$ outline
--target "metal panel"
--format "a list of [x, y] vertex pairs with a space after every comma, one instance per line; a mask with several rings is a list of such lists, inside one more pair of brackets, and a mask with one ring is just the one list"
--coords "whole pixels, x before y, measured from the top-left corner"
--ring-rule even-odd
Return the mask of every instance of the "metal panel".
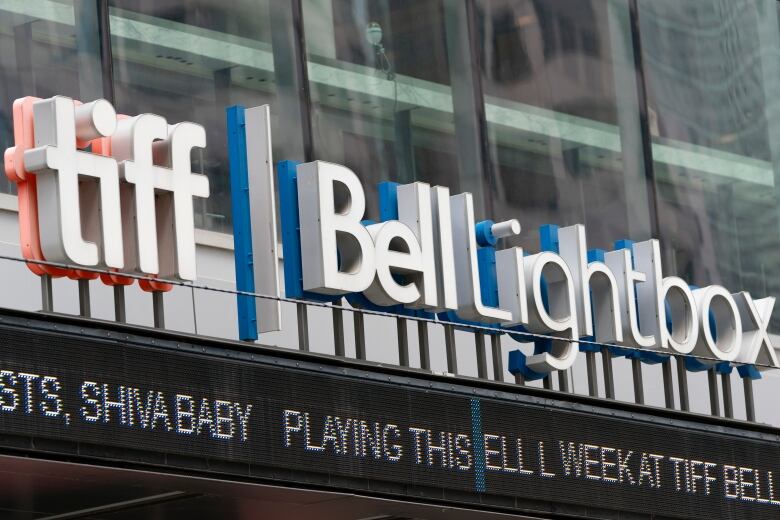
[[[276, 210], [270, 120], [270, 106], [265, 105], [245, 110], [245, 119], [248, 185], [250, 217], [252, 233], [252, 251], [255, 292], [274, 297], [280, 297]], [[259, 298], [255, 302], [257, 314], [257, 326], [260, 333], [281, 330], [281, 305], [278, 300]]]
[[[228, 149], [230, 166], [231, 204], [233, 223], [233, 231], [236, 289], [245, 292], [255, 293], [253, 269], [252, 240], [248, 178], [245, 125], [245, 109], [239, 105], [226, 108]], [[255, 341], [258, 336], [255, 298], [247, 295], [237, 295], [239, 339]]]
[[280, 297], [276, 221], [276, 211], [269, 106], [265, 105], [245, 110], [242, 106], [227, 108], [231, 185], [231, 197], [233, 216], [236, 280], [238, 290], [266, 295], [272, 298], [255, 298], [245, 295], [238, 295], [239, 337], [244, 340], [256, 340], [259, 333], [281, 330], [281, 304], [276, 298]]

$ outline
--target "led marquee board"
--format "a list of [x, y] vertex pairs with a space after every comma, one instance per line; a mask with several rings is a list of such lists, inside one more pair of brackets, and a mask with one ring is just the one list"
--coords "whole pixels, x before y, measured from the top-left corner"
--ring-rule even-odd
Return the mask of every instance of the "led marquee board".
[[522, 510], [569, 507], [597, 518], [619, 511], [696, 519], [776, 519], [780, 513], [780, 437], [775, 430], [739, 428], [726, 423], [698, 422], [682, 415], [638, 413], [635, 408], [548, 399], [539, 392], [512, 392], [498, 386], [467, 387], [460, 381], [420, 377], [398, 370], [366, 370], [357, 365], [259, 349], [227, 351], [224, 343], [194, 340], [194, 344], [132, 331], [92, 329], [62, 321], [55, 323], [23, 314], [0, 313], [0, 448], [64, 450], [70, 455], [100, 457], [191, 469], [328, 487], [344, 491], [381, 493], [399, 498], [423, 498]]

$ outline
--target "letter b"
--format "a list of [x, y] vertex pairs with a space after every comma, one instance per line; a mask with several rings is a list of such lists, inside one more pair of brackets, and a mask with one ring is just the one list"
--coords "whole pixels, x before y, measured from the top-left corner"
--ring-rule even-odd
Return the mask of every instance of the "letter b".
[[371, 285], [375, 274], [374, 248], [373, 241], [368, 231], [361, 223], [365, 209], [365, 196], [358, 177], [346, 167], [321, 161], [298, 165], [297, 181], [303, 278], [303, 290], [332, 295], [362, 292]]

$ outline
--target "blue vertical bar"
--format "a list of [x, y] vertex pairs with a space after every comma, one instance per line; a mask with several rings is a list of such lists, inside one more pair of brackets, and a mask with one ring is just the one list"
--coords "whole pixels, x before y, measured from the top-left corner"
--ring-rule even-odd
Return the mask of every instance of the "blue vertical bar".
[[301, 248], [300, 244], [297, 187], [297, 162], [287, 160], [278, 162], [278, 181], [282, 245], [283, 249], [284, 269], [285, 295], [290, 298], [303, 298]]
[[392, 220], [398, 220], [398, 206], [397, 189], [399, 184], [394, 182], [386, 181], [378, 184], [379, 204], [379, 210], [380, 222], [384, 222]]
[[[248, 183], [247, 150], [245, 127], [245, 108], [239, 105], [226, 108], [227, 124], [228, 150], [230, 169], [230, 175], [236, 285], [238, 291], [255, 293], [253, 269], [252, 238]], [[256, 303], [254, 297], [245, 295], [237, 295], [239, 340], [255, 341], [258, 337], [256, 311]]]
[[303, 290], [303, 277], [299, 210], [297, 184], [297, 166], [301, 163], [290, 160], [282, 160], [277, 165], [277, 173], [279, 196], [279, 211], [284, 264], [284, 270], [285, 296], [289, 298], [326, 302], [338, 301], [342, 296], [330, 296]]
[[541, 251], [559, 253], [559, 241], [558, 236], [559, 226], [552, 224], [546, 224], [539, 227], [540, 247]]
[[631, 254], [633, 264], [633, 244], [636, 243], [632, 240], [625, 239], [621, 239], [614, 242], [614, 250], [620, 250], [624, 249], [628, 250]]
[[485, 473], [486, 469], [486, 465], [484, 439], [482, 422], [481, 403], [479, 399], [471, 399], [470, 403], [472, 426], [472, 443], [474, 454], [475, 482], [475, 490], [481, 493], [486, 491]]
[[496, 265], [496, 252], [495, 247], [491, 246], [477, 248], [478, 270], [479, 274], [482, 303], [489, 307], [499, 307], [498, 296], [497, 278]]

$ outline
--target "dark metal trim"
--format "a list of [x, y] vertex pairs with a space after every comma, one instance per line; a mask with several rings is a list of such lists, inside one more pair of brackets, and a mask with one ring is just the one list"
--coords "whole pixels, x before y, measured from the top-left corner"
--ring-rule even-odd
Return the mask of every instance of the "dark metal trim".
[[165, 329], [164, 306], [164, 293], [160, 291], [152, 291], [153, 316], [154, 328]]
[[725, 373], [721, 375], [722, 390], [723, 396], [724, 416], [728, 418], [733, 418], [734, 416], [733, 398], [731, 380], [731, 373]]
[[292, 51], [296, 73], [299, 83], [298, 88], [301, 119], [301, 135], [305, 161], [314, 161], [315, 153], [311, 117], [312, 105], [310, 87], [308, 77], [303, 8], [301, 0], [290, 0], [292, 19]]
[[504, 382], [504, 376], [503, 353], [501, 345], [500, 337], [497, 333], [490, 336], [491, 342], [492, 357], [493, 379], [500, 382]]
[[108, 0], [96, 0], [97, 4], [97, 14], [99, 31], [100, 49], [100, 56], [102, 75], [103, 97], [114, 105], [115, 101], [114, 79], [113, 66], [113, 59], [110, 26]]
[[585, 353], [586, 357], [586, 363], [588, 386], [588, 394], [593, 397], [598, 397], [598, 385], [595, 352], [589, 351]]
[[707, 371], [710, 402], [711, 415], [716, 416], [720, 416], [720, 411], [718, 385], [717, 374], [714, 368], [712, 368]]
[[482, 165], [482, 176], [487, 184], [483, 194], [486, 215], [494, 215], [493, 201], [497, 186], [496, 175], [491, 159], [489, 134], [485, 108], [482, 75], [483, 70], [481, 48], [478, 29], [475, 25], [479, 19], [475, 0], [465, 0], [465, 6], [467, 21], [469, 50], [471, 55], [471, 73], [472, 93], [474, 100], [474, 106], [479, 144], [478, 154]]
[[665, 400], [665, 406], [671, 409], [675, 407], [673, 372], [671, 358], [661, 364], [662, 368]]
[[53, 312], [54, 309], [53, 304], [53, 296], [52, 279], [50, 275], [45, 274], [40, 277], [42, 308], [43, 312]]
[[613, 369], [612, 357], [611, 353], [607, 347], [603, 347], [601, 350], [603, 374], [604, 379], [605, 395], [606, 399], [615, 399], [615, 393]]
[[91, 304], [89, 280], [87, 279], [78, 279], [79, 314], [83, 317], [87, 318], [91, 317]]
[[637, 99], [640, 123], [640, 133], [642, 141], [642, 151], [644, 163], [645, 177], [648, 184], [648, 195], [650, 212], [651, 236], [660, 237], [660, 225], [658, 213], [658, 198], [655, 180], [653, 156], [652, 151], [652, 139], [649, 126], [648, 106], [647, 85], [643, 61], [640, 26], [637, 0], [629, 0], [629, 11], [630, 27], [636, 76]]
[[430, 371], [430, 349], [428, 333], [428, 323], [423, 321], [418, 321], [417, 323], [420, 364], [420, 368], [426, 371]]
[[643, 384], [642, 362], [638, 359], [632, 359], [631, 361], [633, 376], [634, 399], [637, 404], [642, 405], [645, 403]]
[[406, 367], [410, 366], [409, 355], [408, 335], [407, 320], [400, 317], [396, 319], [397, 337], [399, 357], [399, 365]]
[[335, 307], [332, 311], [332, 320], [334, 336], [334, 354], [337, 356], [346, 356], [343, 319], [343, 311]]
[[126, 307], [124, 285], [115, 285], [113, 288], [115, 318], [115, 320], [122, 323], [126, 322]]

